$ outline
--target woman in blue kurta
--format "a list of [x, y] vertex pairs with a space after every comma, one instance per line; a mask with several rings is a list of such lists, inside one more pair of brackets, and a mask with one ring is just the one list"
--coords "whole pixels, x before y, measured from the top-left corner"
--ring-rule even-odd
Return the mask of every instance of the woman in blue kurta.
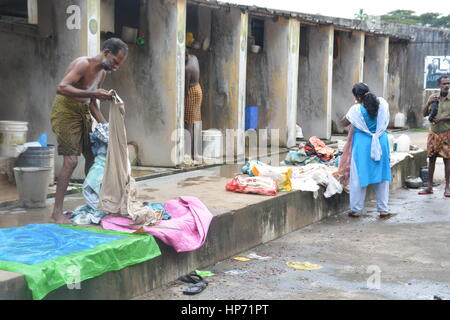
[[350, 109], [346, 115], [341, 121], [341, 125], [345, 126], [352, 125], [354, 129], [352, 144], [350, 171], [350, 198], [351, 216], [358, 216], [363, 212], [367, 186], [372, 184], [376, 192], [377, 202], [377, 210], [381, 216], [386, 216], [390, 215], [388, 207], [389, 191], [389, 183], [392, 179], [390, 165], [390, 155], [388, 139], [386, 130], [389, 122], [389, 107], [386, 101], [382, 97], [377, 98], [369, 89], [367, 85], [363, 83], [358, 83], [353, 86], [352, 92], [356, 100], [354, 104]]

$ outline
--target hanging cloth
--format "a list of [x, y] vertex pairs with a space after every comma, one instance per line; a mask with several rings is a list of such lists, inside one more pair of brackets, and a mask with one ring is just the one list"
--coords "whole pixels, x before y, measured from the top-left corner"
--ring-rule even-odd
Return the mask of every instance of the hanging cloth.
[[118, 213], [123, 216], [132, 218], [135, 224], [152, 225], [159, 223], [162, 217], [161, 211], [155, 211], [136, 200], [137, 192], [135, 180], [131, 176], [131, 167], [128, 153], [126, 132], [124, 119], [125, 115], [125, 109], [123, 100], [112, 89], [113, 97], [109, 112], [109, 143], [107, 153], [105, 171], [100, 192], [100, 209], [110, 213]]

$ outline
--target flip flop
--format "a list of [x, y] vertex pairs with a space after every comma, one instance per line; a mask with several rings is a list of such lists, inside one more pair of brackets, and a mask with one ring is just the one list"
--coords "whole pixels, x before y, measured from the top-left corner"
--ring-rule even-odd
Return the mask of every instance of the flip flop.
[[186, 283], [190, 283], [195, 284], [203, 282], [204, 283], [208, 284], [209, 283], [205, 280], [201, 276], [196, 274], [195, 272], [192, 272], [188, 274], [180, 277], [177, 279], [179, 280]]
[[183, 294], [188, 295], [194, 295], [202, 292], [207, 286], [208, 285], [207, 282], [202, 281], [191, 285], [185, 290], [184, 289]]
[[389, 213], [381, 215], [379, 214], [380, 219], [381, 218], [384, 218], [391, 217], [397, 214], [393, 213], [387, 212]]
[[351, 217], [360, 217], [361, 215], [361, 213], [351, 212], [350, 212], [347, 214]]
[[420, 195], [424, 195], [431, 194], [435, 193], [432, 191], [421, 191], [417, 193]]

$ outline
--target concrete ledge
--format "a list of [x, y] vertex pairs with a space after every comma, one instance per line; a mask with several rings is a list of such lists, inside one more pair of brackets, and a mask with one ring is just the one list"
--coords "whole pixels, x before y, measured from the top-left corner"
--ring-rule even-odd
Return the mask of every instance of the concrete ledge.
[[[287, 193], [281, 193], [274, 197], [262, 197], [259, 202], [214, 216], [209, 231], [207, 240], [203, 247], [196, 251], [185, 253], [177, 253], [170, 247], [157, 240], [162, 252], [161, 256], [149, 261], [117, 271], [106, 273], [99, 277], [82, 282], [80, 290], [70, 290], [66, 287], [62, 287], [49, 294], [45, 299], [129, 299], [144, 293], [176, 279], [180, 276], [193, 270], [205, 267], [261, 244], [278, 238], [288, 233], [348, 209], [348, 194], [344, 193], [326, 199], [321, 191], [316, 200], [311, 192], [294, 191]], [[420, 167], [426, 165], [426, 155], [425, 151], [414, 152], [414, 158], [406, 158], [392, 167], [393, 180], [391, 190], [401, 188], [407, 175], [418, 175]], [[31, 294], [26, 285], [23, 275], [9, 273], [9, 277], [0, 270], [0, 299], [31, 299]], [[374, 194], [369, 187], [368, 199], [373, 198]]]

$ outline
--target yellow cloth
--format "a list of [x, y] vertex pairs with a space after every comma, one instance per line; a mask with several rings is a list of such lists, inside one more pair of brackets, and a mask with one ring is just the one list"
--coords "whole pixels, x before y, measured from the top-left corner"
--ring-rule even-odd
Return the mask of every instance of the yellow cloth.
[[201, 120], [201, 107], [203, 96], [202, 90], [200, 84], [195, 85], [189, 88], [187, 97], [185, 99], [185, 117], [184, 121], [187, 123], [193, 123]]
[[314, 264], [307, 262], [301, 262], [289, 260], [286, 263], [288, 266], [296, 270], [308, 270], [306, 271], [320, 269], [322, 268], [322, 266], [315, 264]]
[[187, 32], [186, 35], [186, 46], [189, 47], [195, 40], [192, 32]]

